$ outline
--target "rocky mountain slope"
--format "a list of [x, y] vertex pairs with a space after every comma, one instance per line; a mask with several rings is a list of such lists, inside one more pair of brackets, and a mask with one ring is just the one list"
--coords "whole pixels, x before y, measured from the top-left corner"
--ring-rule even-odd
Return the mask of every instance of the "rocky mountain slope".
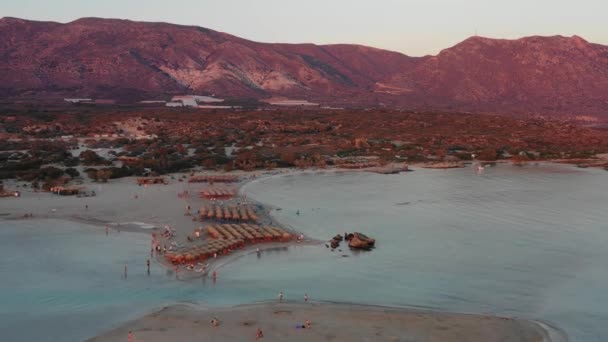
[[0, 22], [0, 98], [63, 97], [96, 97], [132, 101], [163, 98], [176, 94], [215, 94], [221, 97], [241, 97], [267, 98], [280, 96], [342, 106], [387, 106], [413, 109], [562, 114], [585, 115], [608, 114], [608, 47], [590, 43], [579, 37], [531, 37], [514, 40], [502, 40], [473, 37], [442, 51], [438, 55], [415, 58], [400, 53], [353, 45], [275, 44], [258, 43], [200, 27], [110, 19], [84, 18], [66, 24], [30, 21], [4, 17]]

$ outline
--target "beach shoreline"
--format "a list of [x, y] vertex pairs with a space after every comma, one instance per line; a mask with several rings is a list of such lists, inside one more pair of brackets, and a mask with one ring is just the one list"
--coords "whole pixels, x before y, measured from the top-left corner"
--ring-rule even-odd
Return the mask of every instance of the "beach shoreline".
[[[167, 306], [136, 319], [125, 323], [88, 340], [90, 342], [100, 342], [120, 340], [132, 332], [135, 340], [152, 342], [159, 341], [193, 339], [244, 341], [253, 340], [257, 327], [264, 331], [264, 341], [304, 341], [317, 340], [350, 341], [358, 340], [393, 341], [403, 340], [412, 341], [469, 341], [473, 342], [514, 341], [562, 342], [567, 340], [564, 333], [543, 323], [524, 319], [464, 313], [439, 312], [420, 309], [346, 303], [328, 302], [267, 301], [226, 307], [210, 307], [184, 303]], [[300, 328], [308, 319], [312, 323], [309, 329]], [[221, 324], [215, 327], [209, 322], [216, 317]]]

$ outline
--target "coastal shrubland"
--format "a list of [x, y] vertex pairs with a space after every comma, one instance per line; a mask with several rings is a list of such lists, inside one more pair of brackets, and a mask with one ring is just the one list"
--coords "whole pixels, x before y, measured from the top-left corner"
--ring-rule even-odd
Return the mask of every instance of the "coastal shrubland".
[[[0, 179], [15, 178], [41, 180], [35, 170], [49, 165], [64, 171], [72, 169], [99, 181], [131, 176], [172, 173], [200, 168], [210, 170], [254, 170], [286, 167], [309, 168], [339, 167], [358, 168], [381, 166], [390, 163], [430, 163], [480, 160], [487, 161], [507, 160], [517, 163], [544, 160], [586, 160], [608, 151], [608, 131], [599, 127], [584, 127], [573, 121], [547, 118], [517, 118], [487, 114], [415, 112], [383, 110], [303, 110], [293, 109], [265, 111], [207, 110], [172, 110], [161, 108], [111, 110], [70, 108], [54, 112], [37, 113], [22, 112], [15, 114], [0, 113], [0, 129], [3, 139], [0, 145]], [[68, 174], [73, 177], [79, 176], [70, 170]]]

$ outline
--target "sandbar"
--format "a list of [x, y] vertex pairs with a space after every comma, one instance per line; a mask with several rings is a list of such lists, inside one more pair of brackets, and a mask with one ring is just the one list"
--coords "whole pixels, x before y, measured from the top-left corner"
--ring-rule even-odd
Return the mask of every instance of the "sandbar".
[[[536, 342], [549, 341], [549, 334], [541, 324], [527, 320], [479, 315], [433, 312], [411, 309], [405, 309], [337, 303], [285, 302], [280, 304], [278, 301], [222, 308], [208, 308], [184, 304], [170, 306], [123, 325], [89, 340], [93, 342], [99, 342], [127, 340], [128, 334], [132, 332], [134, 341], [158, 342], [165, 341], [255, 341], [257, 328], [262, 329], [264, 336], [263, 341], [382, 341], [437, 342], [444, 341], [499, 342]], [[216, 317], [220, 322], [220, 326], [213, 326], [210, 321]], [[306, 321], [310, 320], [310, 328], [302, 328]]]

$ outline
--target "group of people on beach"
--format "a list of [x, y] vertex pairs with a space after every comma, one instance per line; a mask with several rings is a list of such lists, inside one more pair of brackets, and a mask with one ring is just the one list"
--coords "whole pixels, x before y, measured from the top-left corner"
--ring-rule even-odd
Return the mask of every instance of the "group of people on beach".
[[[219, 327], [220, 323], [219, 319], [217, 317], [213, 317], [210, 321], [210, 324], [214, 327]], [[258, 340], [264, 337], [263, 331], [258, 327], [256, 330], [256, 340]], [[131, 334], [131, 332], [128, 333]]]
[[[305, 320], [305, 324], [296, 326], [297, 329], [309, 329], [311, 328], [311, 324], [310, 320]], [[218, 327], [220, 326], [220, 322], [218, 318], [217, 317], [213, 317], [210, 321], [211, 325], [214, 327]], [[264, 338], [264, 334], [262, 330], [258, 327], [256, 330], [256, 340], [260, 340], [260, 339]], [[128, 331], [128, 342], [133, 342], [134, 340], [134, 335], [132, 331]]]
[[[311, 327], [311, 321], [307, 319], [308, 320], [305, 320], [304, 324], [300, 324], [296, 325], [296, 329], [310, 329]], [[220, 326], [220, 321], [217, 317], [213, 317], [210, 321], [210, 323], [213, 327], [217, 327]], [[256, 330], [256, 340], [263, 339], [264, 335], [263, 331], [258, 327]], [[281, 304], [284, 300], [284, 294], [281, 290], [278, 295], [279, 299], [279, 301]], [[308, 303], [309, 297], [307, 293], [306, 292], [304, 295], [304, 301]], [[213, 276], [215, 279], [216, 275], [215, 272], [214, 272]]]
[[[282, 291], [280, 291], [278, 297], [280, 303], [282, 303], [284, 300], [284, 295]], [[307, 302], [308, 302], [309, 298], [308, 294], [306, 293], [304, 293], [304, 301]]]
[[160, 244], [156, 244], [151, 250], [151, 255], [152, 257], [155, 250], [156, 252], [156, 253], [160, 255], [161, 254], [166, 254], [167, 252], [167, 248], [166, 243], [161, 249], [161, 245]]
[[[310, 320], [306, 320], [304, 324], [295, 326], [298, 329], [309, 329], [311, 328], [311, 324]], [[256, 340], [260, 340], [260, 339], [264, 338], [264, 334], [261, 328], [258, 327], [256, 330]], [[218, 320], [217, 317], [214, 317], [210, 322], [213, 327], [218, 327], [220, 324], [219, 318]], [[129, 341], [131, 342], [132, 334], [133, 333], [129, 332], [129, 337], [130, 337]]]
[[[157, 236], [154, 232], [152, 235], [152, 240], [151, 242], [152, 246], [150, 252], [152, 258], [155, 250], [157, 254], [166, 254], [168, 250], [167, 245], [163, 244], [161, 248], [161, 246], [160, 239], [157, 239]], [[172, 235], [174, 234], [172, 229], [168, 226], [166, 226], [164, 232], [160, 234], [159, 235], [160, 238], [165, 238], [163, 239], [167, 240], [174, 236]]]

